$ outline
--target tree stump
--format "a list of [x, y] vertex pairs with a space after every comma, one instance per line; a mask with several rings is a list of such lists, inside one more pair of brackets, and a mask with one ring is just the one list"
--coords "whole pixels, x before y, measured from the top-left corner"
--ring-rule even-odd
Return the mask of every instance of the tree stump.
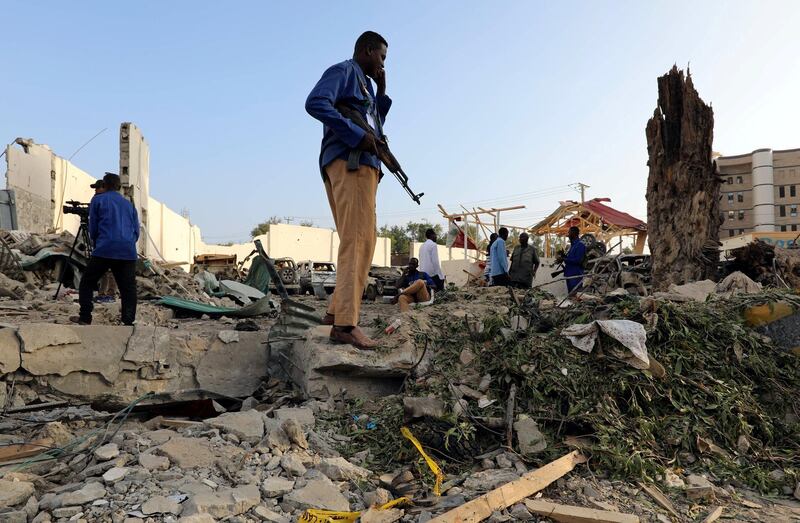
[[674, 66], [669, 72], [658, 79], [658, 105], [646, 128], [649, 173], [647, 187], [649, 248], [651, 253], [653, 290], [665, 290], [671, 285], [706, 279], [715, 279], [719, 259], [720, 189], [712, 154], [713, 126], [713, 110], [701, 100], [690, 77]]

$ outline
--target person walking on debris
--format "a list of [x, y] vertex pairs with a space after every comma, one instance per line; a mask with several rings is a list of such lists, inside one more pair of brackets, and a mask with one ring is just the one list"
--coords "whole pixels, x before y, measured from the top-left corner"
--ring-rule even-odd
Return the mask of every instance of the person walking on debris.
[[484, 279], [487, 285], [491, 285], [491, 248], [498, 236], [496, 233], [491, 233], [487, 247], [484, 274]]
[[430, 276], [434, 283], [434, 288], [438, 291], [443, 291], [445, 277], [442, 271], [438, 255], [437, 235], [433, 228], [428, 228], [425, 233], [426, 240], [420, 248], [419, 255], [419, 266], [421, 271], [426, 273]]
[[534, 247], [528, 243], [529, 239], [529, 235], [524, 232], [519, 235], [519, 245], [515, 247], [511, 257], [511, 266], [509, 271], [509, 275], [512, 285], [519, 288], [527, 289], [531, 288], [533, 280], [540, 264], [538, 256]]
[[[339, 239], [337, 283], [323, 324], [333, 326], [329, 337], [337, 342], [348, 343], [360, 349], [372, 349], [378, 345], [358, 327], [362, 294], [367, 279], [376, 242], [376, 192], [381, 175], [375, 134], [366, 132], [341, 114], [336, 108], [336, 104], [345, 103], [360, 111], [376, 132], [381, 126], [393, 102], [386, 94], [386, 83], [384, 66], [388, 45], [387, 41], [377, 33], [368, 30], [357, 39], [352, 59], [334, 65], [326, 70], [307, 98], [305, 106], [307, 113], [324, 124], [320, 158], [320, 168]], [[372, 84], [367, 78], [373, 79], [377, 87], [377, 95], [373, 90]]]
[[582, 283], [582, 278], [580, 278], [584, 273], [583, 265], [586, 253], [586, 247], [580, 240], [580, 232], [578, 227], [574, 226], [568, 230], [568, 237], [571, 243], [569, 251], [563, 256], [564, 272], [567, 288], [570, 293]]
[[93, 307], [92, 297], [98, 282], [108, 270], [111, 270], [121, 295], [121, 322], [126, 325], [134, 325], [137, 301], [136, 278], [136, 264], [138, 257], [136, 246], [139, 236], [140, 227], [136, 208], [119, 192], [121, 185], [119, 176], [108, 172], [103, 179], [103, 192], [95, 194], [89, 205], [89, 235], [94, 247], [85, 271], [80, 280], [79, 290], [80, 316], [70, 318], [75, 322], [84, 325], [91, 324]]
[[501, 227], [498, 232], [498, 237], [494, 242], [490, 248], [491, 266], [490, 276], [492, 280], [491, 286], [508, 286], [511, 282], [508, 273], [508, 263], [506, 246], [506, 242], [509, 232], [507, 228]]
[[428, 289], [434, 287], [435, 283], [428, 273], [418, 270], [419, 262], [418, 258], [410, 258], [408, 266], [404, 270], [402, 275], [397, 281], [396, 285], [399, 291], [398, 297], [393, 302], [399, 303], [401, 312], [409, 311], [411, 303], [419, 303], [429, 301], [431, 297]]

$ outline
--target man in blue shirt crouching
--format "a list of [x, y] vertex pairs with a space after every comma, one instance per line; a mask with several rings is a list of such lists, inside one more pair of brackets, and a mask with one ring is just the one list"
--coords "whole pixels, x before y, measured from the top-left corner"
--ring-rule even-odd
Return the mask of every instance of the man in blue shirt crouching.
[[119, 175], [108, 173], [103, 177], [104, 192], [96, 194], [91, 200], [89, 208], [89, 235], [94, 247], [86, 269], [81, 278], [79, 288], [80, 315], [71, 319], [80, 324], [87, 325], [92, 323], [93, 293], [99, 281], [107, 271], [111, 270], [120, 292], [121, 300], [121, 322], [126, 325], [134, 325], [137, 301], [136, 276], [136, 265], [138, 258], [136, 247], [140, 227], [136, 208], [120, 193], [121, 183]]

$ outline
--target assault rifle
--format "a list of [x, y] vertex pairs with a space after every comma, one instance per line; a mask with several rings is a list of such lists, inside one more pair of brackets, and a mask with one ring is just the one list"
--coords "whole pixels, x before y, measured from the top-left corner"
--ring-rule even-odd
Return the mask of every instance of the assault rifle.
[[384, 135], [383, 137], [377, 136], [374, 130], [367, 122], [361, 112], [343, 103], [338, 103], [335, 107], [344, 117], [349, 119], [356, 125], [366, 131], [375, 135], [377, 146], [378, 158], [394, 175], [413, 201], [420, 205], [420, 199], [425, 193], [415, 194], [408, 185], [408, 177], [405, 173], [397, 160], [388, 147], [388, 140]]

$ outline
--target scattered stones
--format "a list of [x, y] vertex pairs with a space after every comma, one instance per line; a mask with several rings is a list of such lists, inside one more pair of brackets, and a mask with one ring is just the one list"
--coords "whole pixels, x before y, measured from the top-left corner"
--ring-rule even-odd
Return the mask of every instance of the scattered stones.
[[264, 480], [261, 485], [261, 489], [266, 497], [271, 498], [279, 497], [292, 491], [295, 485], [295, 481], [288, 480], [278, 477], [269, 477]]
[[340, 457], [335, 457], [331, 458], [323, 458], [320, 462], [317, 468], [326, 476], [333, 481], [344, 481], [358, 479], [367, 479], [370, 475], [370, 471], [361, 467], [355, 465]]
[[[171, 462], [184, 469], [203, 468], [208, 468], [214, 466], [215, 461], [227, 453], [218, 449], [213, 449], [208, 440], [201, 438], [174, 437], [159, 447], [160, 451], [168, 457]], [[236, 448], [231, 448], [231, 452], [234, 449], [237, 454], [242, 453], [240, 449]], [[229, 458], [233, 456], [228, 455]]]
[[197, 494], [187, 501], [184, 508], [184, 514], [188, 516], [205, 513], [217, 518], [223, 518], [243, 514], [261, 502], [260, 492], [258, 486], [253, 484], [239, 487], [221, 489], [215, 492]]
[[686, 481], [688, 485], [685, 492], [688, 498], [692, 500], [700, 500], [698, 499], [711, 500], [714, 496], [714, 485], [709, 480], [702, 476], [692, 474], [687, 477]]
[[35, 489], [33, 483], [22, 481], [9, 481], [0, 479], [0, 507], [10, 507], [25, 503], [33, 494]]
[[102, 461], [107, 461], [117, 457], [120, 453], [119, 449], [116, 443], [109, 443], [99, 447], [94, 451], [94, 455], [97, 460]]
[[286, 453], [281, 457], [280, 466], [290, 475], [299, 477], [304, 475], [306, 473], [306, 469], [300, 457], [295, 453]]
[[666, 469], [664, 475], [663, 483], [666, 487], [671, 488], [684, 489], [686, 485], [684, 480], [673, 471], [670, 469]]
[[217, 428], [231, 434], [233, 434], [242, 440], [254, 444], [259, 442], [264, 435], [264, 426], [263, 417], [260, 412], [253, 410], [234, 412], [225, 413], [215, 418], [207, 419], [205, 423], [212, 427]]
[[112, 484], [123, 479], [128, 473], [129, 469], [125, 467], [113, 467], [105, 472], [102, 477], [103, 481], [108, 484]]
[[365, 504], [369, 507], [374, 506], [381, 506], [387, 503], [391, 500], [391, 493], [387, 490], [382, 488], [378, 488], [374, 491], [368, 492], [364, 494], [364, 500]]
[[362, 513], [360, 519], [361, 523], [393, 523], [401, 519], [404, 515], [404, 511], [400, 509], [392, 508], [384, 510], [379, 510], [376, 508], [370, 508], [363, 512]]
[[171, 498], [163, 496], [156, 496], [149, 499], [142, 505], [141, 510], [145, 515], [162, 514], [168, 514], [179, 515], [183, 507], [178, 502]]
[[264, 427], [265, 435], [262, 444], [265, 444], [272, 449], [276, 449], [282, 452], [286, 451], [291, 447], [291, 443], [287, 435], [281, 425], [280, 421], [270, 418], [264, 419]]
[[141, 452], [138, 457], [138, 464], [147, 470], [167, 470], [170, 466], [169, 458], [148, 452]]
[[302, 427], [300, 423], [295, 419], [287, 419], [282, 423], [282, 427], [290, 442], [304, 449], [308, 449], [309, 445]]
[[70, 518], [79, 514], [83, 512], [80, 506], [65, 506], [53, 510], [53, 516], [56, 518]]
[[82, 505], [104, 497], [107, 493], [105, 488], [99, 482], [92, 482], [75, 491], [66, 493], [61, 496], [61, 505]]
[[263, 506], [258, 506], [253, 509], [253, 513], [262, 521], [265, 521], [273, 523], [290, 523], [290, 520], [286, 517]]
[[223, 343], [228, 344], [234, 342], [239, 342], [239, 332], [235, 330], [223, 330], [218, 332], [218, 337]]
[[304, 510], [310, 508], [317, 508], [326, 510], [343, 511], [350, 511], [350, 504], [337, 487], [326, 476], [322, 476], [308, 481], [305, 487], [293, 491], [284, 496], [283, 500], [300, 510]]
[[537, 423], [525, 415], [520, 415], [518, 419], [514, 424], [514, 429], [516, 433], [520, 451], [523, 455], [529, 455], [541, 452], [547, 448], [545, 436], [540, 432]]
[[315, 417], [312, 410], [309, 408], [285, 408], [276, 409], [275, 414], [275, 419], [282, 423], [284, 421], [288, 419], [295, 419], [305, 428], [313, 428], [315, 425]]

